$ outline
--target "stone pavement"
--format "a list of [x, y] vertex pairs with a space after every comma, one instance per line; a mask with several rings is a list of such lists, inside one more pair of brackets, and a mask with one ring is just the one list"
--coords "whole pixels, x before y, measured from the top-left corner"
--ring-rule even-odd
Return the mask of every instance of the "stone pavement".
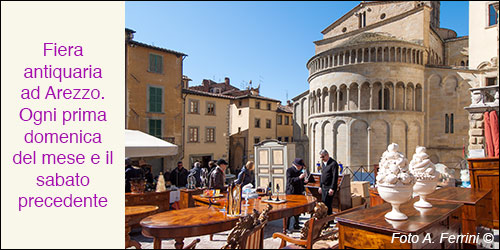
[[[196, 249], [219, 249], [226, 243], [227, 237], [230, 231], [227, 231], [215, 234], [211, 242], [208, 235], [189, 238], [184, 239], [184, 244], [190, 244], [195, 238], [200, 238], [201, 242], [197, 244]], [[264, 231], [264, 249], [278, 249], [281, 242], [281, 239], [272, 239], [272, 234], [276, 232], [282, 232], [282, 228], [283, 224], [282, 220], [276, 220], [268, 223]], [[145, 237], [141, 234], [140, 229], [133, 229], [131, 235], [131, 239], [135, 240], [141, 243], [141, 247], [144, 249], [153, 249], [153, 239]], [[172, 239], [166, 239], [162, 241], [162, 249], [174, 249], [174, 245], [175, 241]], [[310, 214], [301, 214], [299, 221], [302, 228], [304, 222], [310, 218]], [[295, 238], [300, 238], [300, 230], [294, 230], [290, 235]], [[330, 242], [325, 243], [331, 245], [336, 244], [336, 242]], [[290, 226], [292, 228], [293, 222], [292, 222]]]

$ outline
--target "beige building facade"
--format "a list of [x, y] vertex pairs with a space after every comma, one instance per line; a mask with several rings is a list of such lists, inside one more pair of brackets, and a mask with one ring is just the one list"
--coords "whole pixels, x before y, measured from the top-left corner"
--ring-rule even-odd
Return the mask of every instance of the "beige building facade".
[[469, 90], [478, 80], [472, 70], [468, 69], [468, 37], [460, 37], [452, 30], [439, 27], [440, 1], [376, 1], [361, 3], [322, 31], [323, 39], [314, 42], [316, 54], [307, 62], [309, 89], [294, 99], [294, 133], [297, 157], [303, 155], [313, 167], [319, 160], [318, 152], [324, 148], [338, 161], [353, 168], [378, 164], [380, 157], [390, 143], [394, 142], [400, 144], [400, 151], [408, 157], [413, 155], [417, 146], [426, 146], [433, 162], [439, 162], [453, 168], [459, 168], [464, 164], [462, 150], [468, 143], [468, 113], [463, 109], [471, 104]]
[[499, 54], [498, 19], [498, 1], [471, 1], [469, 4], [469, 42], [470, 66], [478, 77], [476, 84], [470, 89], [471, 93], [471, 103], [466, 109], [469, 113], [469, 150], [480, 150], [485, 149], [484, 112], [496, 111], [498, 117], [499, 105], [499, 93], [498, 58]]
[[136, 32], [127, 28], [125, 33], [126, 51], [126, 75], [125, 79], [126, 88], [125, 107], [126, 105], [125, 126], [128, 129], [139, 130], [175, 144], [179, 147], [177, 155], [156, 159], [147, 159], [148, 162], [152, 164], [154, 174], [175, 168], [176, 162], [182, 158], [184, 150], [183, 145], [183, 116], [182, 79], [183, 61], [186, 55], [182, 53], [141, 43], [133, 40], [133, 34]]
[[188, 89], [183, 89], [183, 96], [185, 105], [184, 109], [185, 123], [185, 147], [183, 163], [186, 168], [190, 169], [196, 161], [202, 162], [202, 166], [207, 167], [210, 160], [217, 160], [222, 158], [227, 159], [229, 155], [229, 108], [230, 102], [233, 97], [223, 95]]

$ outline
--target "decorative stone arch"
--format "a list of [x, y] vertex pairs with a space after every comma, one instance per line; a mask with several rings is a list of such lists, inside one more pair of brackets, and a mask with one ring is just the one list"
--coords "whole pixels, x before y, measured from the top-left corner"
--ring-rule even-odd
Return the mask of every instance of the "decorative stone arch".
[[316, 92], [316, 100], [317, 98], [316, 104], [316, 108], [315, 106], [316, 113], [321, 113], [322, 108], [321, 101], [322, 98], [321, 89], [318, 88], [315, 92]]
[[382, 106], [384, 110], [390, 110], [394, 109], [394, 101], [395, 85], [392, 81], [388, 81], [383, 84], [384, 88], [383, 89], [383, 93], [380, 93], [379, 96], [381, 96], [381, 100], [383, 101], [383, 105]]
[[488, 61], [484, 61], [480, 63], [477, 67], [478, 70], [483, 70], [491, 67], [492, 64]]
[[368, 131], [369, 125], [365, 120], [359, 119], [352, 119], [349, 123], [349, 131], [350, 136], [349, 151], [349, 166], [353, 167], [354, 166], [364, 166], [369, 165], [369, 154], [368, 154], [370, 146], [369, 141], [370, 139]]
[[397, 110], [404, 110], [404, 108], [406, 100], [406, 91], [405, 84], [402, 82], [400, 81], [396, 83], [395, 92], [395, 99], [394, 103], [395, 103], [394, 109]]
[[384, 108], [381, 106], [381, 99], [380, 101], [381, 96], [380, 91], [381, 93], [382, 86], [382, 82], [380, 81], [375, 81], [371, 84], [372, 88], [372, 104], [372, 109], [382, 110], [380, 109]]
[[337, 97], [338, 103], [338, 111], [342, 111], [347, 110], [346, 107], [348, 102], [347, 101], [347, 85], [345, 84], [341, 84], [338, 89]]
[[432, 85], [437, 83], [440, 88], [442, 84], [442, 77], [438, 74], [431, 74], [427, 79], [427, 86], [430, 86], [432, 90]]
[[371, 108], [370, 102], [372, 101], [372, 97], [371, 88], [372, 90], [370, 83], [365, 81], [365, 82], [362, 83], [360, 88], [359, 91], [360, 94], [358, 100], [359, 100], [360, 110], [370, 110]]
[[335, 159], [339, 159], [343, 161], [343, 163], [346, 163], [348, 158], [348, 129], [347, 125], [348, 126], [346, 121], [342, 119], [337, 119], [333, 124], [333, 132], [334, 144], [333, 142], [334, 148], [332, 154], [333, 155]]
[[321, 149], [325, 149], [329, 152], [333, 152], [334, 146], [334, 132], [333, 123], [329, 120], [327, 120], [323, 122], [321, 127], [322, 129], [322, 138]]
[[359, 86], [357, 82], [353, 82], [349, 85], [348, 92], [348, 102], [349, 100], [348, 106], [348, 110], [359, 110]]
[[337, 92], [337, 86], [333, 84], [333, 85], [330, 86], [329, 91], [329, 111], [337, 111], [337, 95], [336, 90]]
[[415, 109], [415, 87], [413, 83], [411, 82], [410, 82], [406, 84], [406, 101], [405, 110], [414, 111]]
[[323, 112], [323, 113], [329, 110], [325, 107], [327, 107], [329, 103], [329, 92], [327, 87], [324, 87], [322, 90], [322, 102], [321, 106], [322, 108], [321, 112]]
[[415, 89], [415, 111], [423, 112], [423, 88], [421, 84], [419, 83], [417, 83]]
[[[311, 152], [315, 152], [317, 147], [317, 133], [320, 133], [319, 128], [318, 130], [319, 122], [315, 121], [310, 127], [310, 138], [311, 142], [310, 144]], [[311, 157], [311, 165], [314, 165], [314, 163], [318, 157], [316, 154], [312, 154]]]

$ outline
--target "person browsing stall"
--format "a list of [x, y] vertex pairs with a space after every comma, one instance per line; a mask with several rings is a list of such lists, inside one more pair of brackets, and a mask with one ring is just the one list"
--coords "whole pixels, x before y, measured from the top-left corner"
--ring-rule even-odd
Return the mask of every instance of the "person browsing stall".
[[224, 159], [220, 159], [217, 161], [217, 165], [213, 171], [211, 172], [209, 180], [209, 188], [212, 189], [217, 189], [224, 190], [225, 176], [225, 172], [228, 165], [228, 164]]
[[337, 190], [338, 181], [339, 175], [338, 168], [339, 168], [338, 164], [334, 159], [330, 157], [327, 151], [324, 149], [320, 151], [320, 158], [322, 161], [322, 166], [319, 193], [322, 194], [322, 201], [328, 208], [328, 215], [332, 214], [332, 206], [333, 198]]
[[177, 168], [173, 170], [170, 174], [170, 180], [171, 184], [176, 186], [179, 187], [186, 187], [187, 183], [187, 179], [189, 172], [183, 166], [183, 164], [180, 160], [177, 164]]
[[[286, 190], [286, 194], [288, 195], [292, 194], [301, 195], [305, 192], [305, 183], [307, 183], [306, 177], [307, 175], [304, 170], [305, 166], [304, 160], [300, 158], [296, 158], [293, 162], [291, 167], [288, 168], [286, 172], [287, 183]], [[294, 229], [300, 229], [299, 222], [299, 215], [294, 215], [295, 222], [294, 223]], [[291, 216], [287, 222], [287, 229], [288, 229], [290, 221]]]
[[236, 184], [241, 184], [242, 186], [242, 187], [250, 183], [252, 183], [252, 179], [251, 172], [254, 168], [254, 162], [252, 161], [248, 161], [244, 167], [243, 167], [238, 175], [238, 179], [236, 180], [235, 181]]

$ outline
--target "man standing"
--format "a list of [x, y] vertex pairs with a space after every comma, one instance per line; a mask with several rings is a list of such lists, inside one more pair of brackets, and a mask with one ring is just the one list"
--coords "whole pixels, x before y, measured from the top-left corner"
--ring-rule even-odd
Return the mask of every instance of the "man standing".
[[187, 183], [187, 179], [189, 172], [183, 166], [183, 164], [180, 160], [177, 164], [177, 168], [173, 170], [170, 174], [170, 180], [172, 184], [178, 187], [186, 187]]
[[333, 198], [337, 190], [338, 180], [338, 164], [335, 160], [331, 158], [326, 150], [322, 149], [320, 152], [320, 157], [322, 161], [322, 167], [320, 184], [319, 193], [322, 194], [322, 201], [328, 208], [328, 215], [332, 214], [332, 206]]
[[196, 180], [196, 187], [200, 187], [201, 185], [201, 163], [199, 162], [195, 162], [194, 165], [194, 169], [193, 167], [190, 171], [190, 175], [192, 173], [194, 176]]
[[220, 159], [217, 161], [217, 165], [213, 171], [211, 172], [209, 180], [209, 188], [212, 189], [219, 189], [222, 191], [224, 191], [225, 176], [225, 172], [228, 165], [228, 164], [224, 159]]
[[[303, 159], [297, 157], [292, 164], [292, 167], [287, 168], [286, 177], [287, 178], [286, 195], [291, 194], [302, 195], [305, 190], [305, 185], [308, 181], [305, 179], [307, 174], [302, 170], [305, 166]], [[294, 225], [294, 229], [300, 229], [299, 222], [299, 215], [294, 215], [295, 220]], [[287, 220], [287, 229], [288, 229], [291, 217]]]

